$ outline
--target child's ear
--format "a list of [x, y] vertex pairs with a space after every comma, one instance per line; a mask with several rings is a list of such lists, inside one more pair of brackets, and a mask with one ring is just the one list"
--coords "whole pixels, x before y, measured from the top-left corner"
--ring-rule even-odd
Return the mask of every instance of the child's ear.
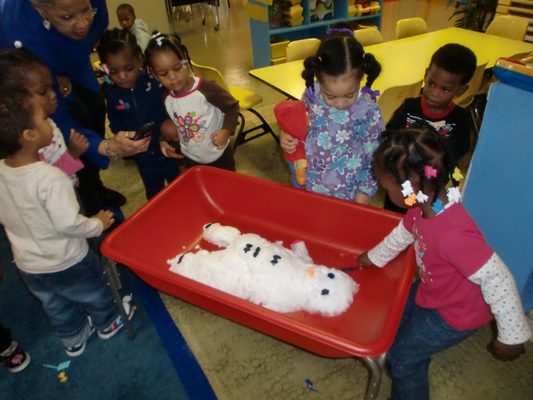
[[459, 97], [463, 95], [467, 90], [469, 86], [470, 85], [466, 84], [462, 86], [459, 90], [455, 97]]
[[36, 134], [34, 130], [30, 128], [26, 129], [22, 132], [22, 133], [19, 140], [21, 143], [21, 144], [25, 142], [28, 143], [32, 143], [35, 139]]

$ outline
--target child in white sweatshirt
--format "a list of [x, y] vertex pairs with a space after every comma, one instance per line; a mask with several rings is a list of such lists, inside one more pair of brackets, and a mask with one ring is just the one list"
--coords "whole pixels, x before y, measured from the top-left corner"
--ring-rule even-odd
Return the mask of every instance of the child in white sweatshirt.
[[[98, 236], [115, 221], [112, 212], [102, 210], [90, 219], [79, 213], [79, 207], [70, 178], [60, 169], [40, 160], [39, 150], [49, 145], [53, 138], [53, 128], [41, 103], [24, 88], [3, 88], [0, 92], [0, 152], [6, 155], [6, 159], [0, 161], [0, 223], [5, 227], [21, 277], [28, 288], [41, 302], [43, 308], [65, 347], [68, 356], [77, 356], [83, 353], [88, 338], [97, 328], [99, 338], [107, 339], [116, 334], [123, 325], [117, 306], [103, 276], [97, 257], [88, 247], [87, 238]], [[126, 302], [125, 308], [129, 318], [133, 313], [133, 308]]]

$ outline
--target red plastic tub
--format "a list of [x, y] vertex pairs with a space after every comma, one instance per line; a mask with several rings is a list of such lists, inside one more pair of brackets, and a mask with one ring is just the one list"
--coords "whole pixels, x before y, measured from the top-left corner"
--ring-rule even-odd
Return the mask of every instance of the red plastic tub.
[[347, 312], [335, 317], [325, 317], [304, 312], [281, 314], [262, 307], [181, 276], [169, 271], [167, 260], [184, 251], [193, 250], [198, 244], [207, 249], [214, 247], [202, 240], [202, 228], [205, 223], [214, 222], [237, 227], [243, 233], [256, 233], [271, 241], [283, 240], [286, 246], [294, 240], [304, 240], [311, 256], [316, 263], [336, 268], [355, 266], [357, 256], [377, 243], [399, 222], [399, 216], [386, 211], [300, 190], [256, 178], [209, 167], [193, 167], [183, 174], [164, 190], [129, 218], [107, 237], [102, 246], [102, 253], [107, 257], [128, 266], [143, 280], [157, 289], [239, 323], [320, 355], [330, 357], [376, 357], [385, 354], [393, 341], [413, 276], [415, 264], [412, 250], [403, 253], [383, 269], [373, 268], [348, 272], [361, 286]]

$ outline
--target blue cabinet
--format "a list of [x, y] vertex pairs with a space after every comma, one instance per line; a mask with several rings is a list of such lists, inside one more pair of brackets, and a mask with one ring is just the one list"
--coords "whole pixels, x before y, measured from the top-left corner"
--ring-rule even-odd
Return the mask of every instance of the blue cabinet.
[[463, 193], [463, 202], [490, 244], [505, 262], [514, 275], [525, 310], [533, 308], [533, 93], [502, 83], [496, 83], [491, 86], [485, 114]]
[[[302, 0], [301, 5], [303, 9], [303, 22], [301, 25], [288, 27], [270, 28], [268, 18], [266, 22], [250, 17], [250, 23], [251, 41], [253, 57], [253, 67], [256, 68], [267, 66], [271, 64], [270, 43], [270, 37], [275, 36], [283, 39], [292, 40], [313, 37], [319, 38], [324, 35], [331, 24], [342, 22], [357, 22], [363, 24], [370, 24], [381, 28], [381, 20], [382, 0], [379, 0], [380, 9], [377, 13], [360, 16], [349, 17], [349, 10], [348, 0], [333, 0], [333, 14], [332, 18], [318, 21], [313, 21], [311, 8], [311, 4], [317, 3], [315, 0]], [[260, 7], [266, 9], [266, 14], [262, 14], [268, 16], [269, 0], [249, 0], [249, 4], [253, 7]]]

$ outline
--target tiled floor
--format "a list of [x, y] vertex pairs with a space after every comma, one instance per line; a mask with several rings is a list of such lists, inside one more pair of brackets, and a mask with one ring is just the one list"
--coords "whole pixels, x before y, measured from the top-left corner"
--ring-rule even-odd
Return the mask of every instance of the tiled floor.
[[[330, 360], [315, 356], [237, 325], [167, 296], [163, 296], [169, 310], [202, 366], [219, 398], [230, 400], [251, 399], [296, 399], [314, 397], [325, 399], [361, 398], [365, 388], [367, 374], [362, 365], [351, 360]], [[531, 353], [513, 363], [502, 363], [491, 358], [484, 348], [490, 339], [490, 331], [487, 327], [466, 342], [439, 355], [431, 366], [433, 399], [498, 399], [533, 399], [533, 381], [531, 373], [532, 358]], [[193, 21], [177, 20], [175, 27], [196, 62], [217, 67], [230, 83], [254, 90], [264, 98], [258, 109], [276, 129], [271, 107], [284, 96], [253, 78], [246, 73], [251, 67], [251, 54], [248, 22], [244, 0], [231, 0], [231, 9], [227, 7], [226, 0], [221, 0], [219, 32], [214, 30], [212, 16], [208, 14], [205, 27], [200, 24], [199, 5], [193, 6]], [[236, 158], [238, 172], [281, 182], [288, 183], [288, 174], [278, 147], [270, 137], [263, 137], [238, 148]], [[396, 19], [420, 15], [427, 21], [430, 31], [453, 25], [448, 19], [453, 9], [446, 0], [399, 0], [384, 2], [382, 30], [385, 40], [393, 39]], [[144, 191], [132, 161], [119, 160], [113, 162], [110, 168], [102, 174], [107, 185], [123, 192], [128, 198], [128, 203], [123, 209], [128, 216], [145, 202]], [[313, 379], [320, 393], [309, 392], [303, 384], [306, 378]], [[379, 399], [386, 399], [389, 383], [385, 377]], [[533, 346], [530, 342], [527, 348], [529, 353], [533, 352]]]

